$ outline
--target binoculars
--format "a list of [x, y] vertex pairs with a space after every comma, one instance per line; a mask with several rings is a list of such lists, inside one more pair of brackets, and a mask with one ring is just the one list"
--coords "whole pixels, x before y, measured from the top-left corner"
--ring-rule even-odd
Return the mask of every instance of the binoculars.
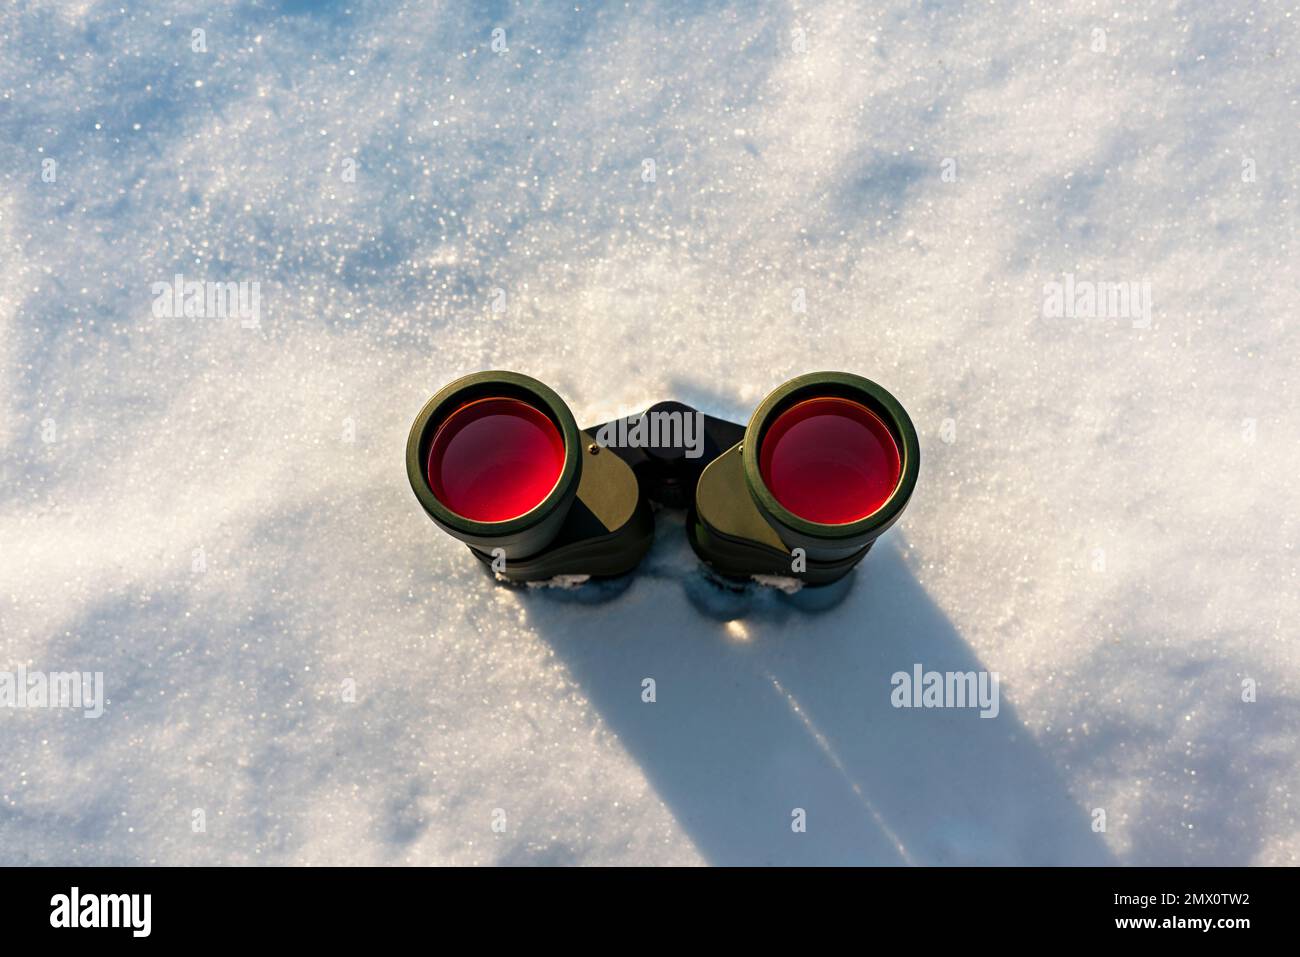
[[612, 577], [630, 572], [650, 548], [654, 532], [653, 505], [687, 510], [687, 535], [700, 561], [725, 580], [790, 580], [809, 586], [826, 585], [847, 575], [903, 512], [919, 476], [919, 444], [915, 428], [901, 404], [881, 386], [860, 376], [836, 372], [809, 373], [782, 384], [764, 399], [745, 426], [707, 415], [679, 402], [662, 402], [641, 413], [580, 430], [564, 400], [542, 382], [514, 372], [492, 371], [472, 374], [454, 381], [428, 400], [411, 427], [406, 450], [407, 475], [417, 499], [435, 524], [459, 540], [501, 580], [535, 582], [570, 576]]

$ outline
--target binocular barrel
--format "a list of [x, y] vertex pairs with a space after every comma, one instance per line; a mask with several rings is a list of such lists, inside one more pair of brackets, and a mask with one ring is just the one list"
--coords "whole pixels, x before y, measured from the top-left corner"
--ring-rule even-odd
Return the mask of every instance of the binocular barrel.
[[843, 577], [865, 556], [876, 539], [898, 519], [910, 498], [919, 473], [919, 441], [909, 416], [894, 397], [873, 381], [848, 373], [820, 372], [791, 379], [769, 394], [751, 417], [741, 442], [711, 463], [698, 482], [688, 534], [699, 557], [721, 575], [737, 578], [759, 575], [798, 580], [807, 585], [826, 585]]

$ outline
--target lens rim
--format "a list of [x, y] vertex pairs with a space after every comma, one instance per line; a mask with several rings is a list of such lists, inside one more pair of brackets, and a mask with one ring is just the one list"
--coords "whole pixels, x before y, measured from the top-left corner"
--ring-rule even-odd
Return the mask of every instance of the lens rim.
[[[816, 372], [795, 377], [773, 390], [756, 409], [747, 426], [742, 449], [746, 485], [764, 516], [795, 533], [815, 539], [838, 541], [853, 539], [871, 540], [890, 526], [900, 515], [911, 496], [919, 474], [919, 440], [912, 421], [898, 400], [880, 385], [861, 376], [840, 372]], [[889, 497], [872, 513], [852, 522], [836, 524], [826, 524], [810, 521], [786, 509], [776, 498], [764, 482], [759, 465], [759, 452], [768, 429], [780, 414], [801, 401], [820, 396], [835, 396], [859, 402], [878, 415], [889, 429], [899, 448], [901, 463], [899, 480]]]
[[[514, 537], [533, 528], [570, 503], [576, 494], [582, 461], [580, 434], [573, 415], [560, 396], [541, 382], [523, 374], [501, 370], [469, 374], [447, 385], [428, 401], [414, 421], [408, 438], [406, 460], [409, 481], [420, 504], [434, 520], [455, 534], [475, 538], [493, 539]], [[430, 446], [437, 429], [450, 414], [468, 402], [492, 396], [521, 399], [546, 415], [556, 426], [563, 440], [565, 457], [559, 477], [550, 492], [535, 506], [522, 514], [500, 521], [481, 521], [470, 519], [449, 509], [437, 498], [429, 484], [426, 469]]]

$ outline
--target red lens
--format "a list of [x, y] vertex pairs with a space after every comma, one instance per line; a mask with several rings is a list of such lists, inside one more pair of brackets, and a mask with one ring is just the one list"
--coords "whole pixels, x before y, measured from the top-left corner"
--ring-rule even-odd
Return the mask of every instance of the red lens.
[[882, 419], [861, 403], [838, 397], [818, 397], [797, 403], [775, 419], [764, 436], [759, 455], [760, 472], [766, 486], [781, 505], [800, 518], [820, 524], [845, 524], [864, 518], [879, 509], [896, 489], [901, 473], [901, 458], [897, 442]]
[[455, 410], [441, 423], [431, 443], [427, 471], [430, 488], [442, 504], [460, 516], [475, 521], [492, 522], [509, 520], [526, 513], [541, 503], [556, 485], [566, 460], [564, 442], [558, 427], [543, 412], [519, 399], [497, 397], [475, 400]]

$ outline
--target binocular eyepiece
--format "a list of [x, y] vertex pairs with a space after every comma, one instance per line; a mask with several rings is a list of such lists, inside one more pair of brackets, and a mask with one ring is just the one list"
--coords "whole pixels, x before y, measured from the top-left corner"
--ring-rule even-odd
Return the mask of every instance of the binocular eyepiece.
[[873, 381], [846, 373], [811, 373], [786, 382], [766, 397], [745, 426], [708, 416], [678, 402], [662, 402], [640, 414], [580, 430], [565, 402], [540, 381], [512, 372], [481, 372], [456, 380], [431, 398], [414, 421], [407, 444], [407, 474], [418, 501], [436, 524], [461, 541], [500, 577], [515, 582], [548, 580], [557, 576], [615, 576], [631, 571], [649, 549], [655, 531], [651, 505], [688, 509], [687, 535], [700, 560], [725, 578], [776, 577], [818, 586], [841, 579], [865, 556], [875, 539], [898, 519], [911, 496], [919, 471], [919, 443], [912, 421], [896, 399]]

